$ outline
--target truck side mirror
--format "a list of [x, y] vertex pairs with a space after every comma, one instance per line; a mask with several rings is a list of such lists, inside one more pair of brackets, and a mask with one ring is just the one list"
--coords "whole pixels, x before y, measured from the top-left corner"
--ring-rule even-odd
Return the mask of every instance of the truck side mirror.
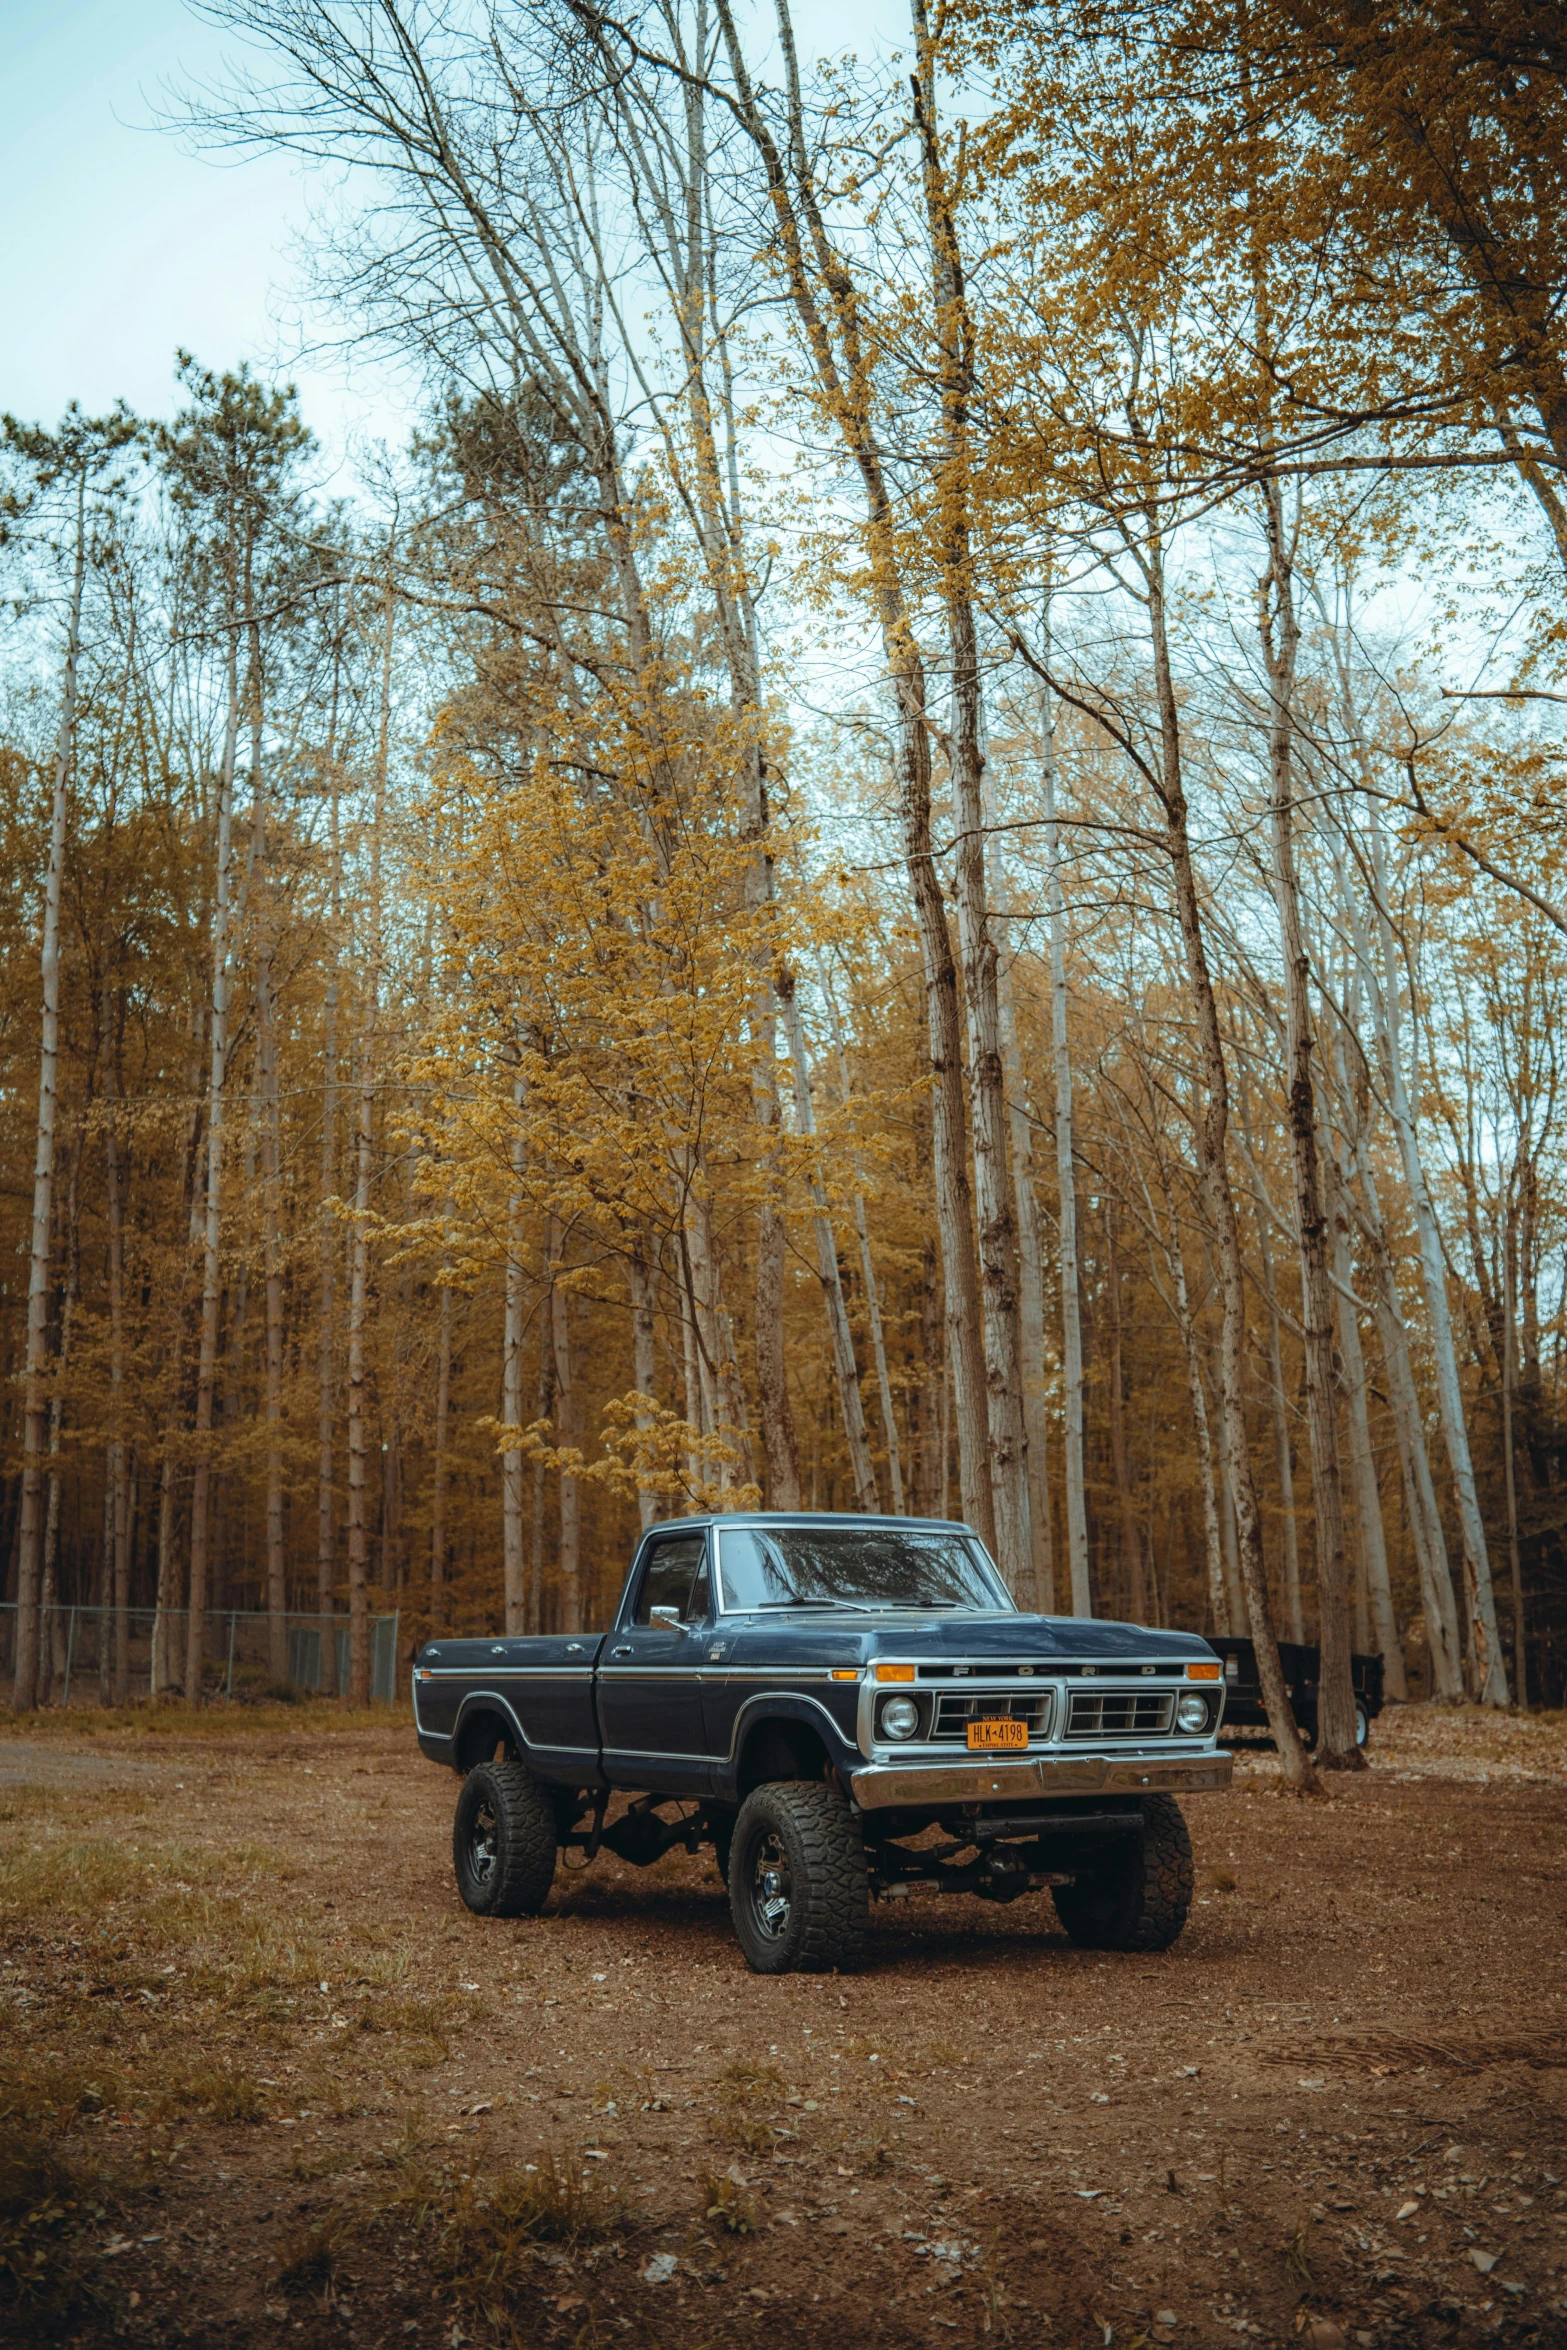
[[682, 1617], [678, 1607], [670, 1605], [655, 1605], [649, 1609], [649, 1619], [650, 1625], [672, 1630], [681, 1629]]

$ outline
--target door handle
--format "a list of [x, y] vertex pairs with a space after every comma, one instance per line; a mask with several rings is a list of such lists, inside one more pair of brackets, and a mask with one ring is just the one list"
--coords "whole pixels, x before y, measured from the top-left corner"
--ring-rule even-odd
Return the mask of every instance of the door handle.
[[623, 1644], [614, 1647], [611, 1652], [612, 1656], [621, 1657], [628, 1656], [634, 1654], [634, 1644]]

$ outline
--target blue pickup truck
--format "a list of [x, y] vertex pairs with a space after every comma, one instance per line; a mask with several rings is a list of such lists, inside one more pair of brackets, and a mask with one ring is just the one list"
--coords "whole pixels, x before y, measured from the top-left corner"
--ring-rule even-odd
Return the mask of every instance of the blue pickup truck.
[[1046, 1887], [1072, 1941], [1097, 1950], [1162, 1950], [1181, 1933], [1192, 1896], [1191, 1848], [1176, 1796], [1227, 1787], [1234, 1765], [1216, 1746], [1225, 1690], [1215, 1652], [1197, 1635], [1019, 1612], [979, 1540], [959, 1522], [771, 1513], [658, 1523], [639, 1542], [611, 1630], [602, 1634], [433, 1640], [414, 1659], [413, 1702], [421, 1751], [460, 1773], [453, 1856], [460, 1896], [474, 1913], [512, 1918], [542, 1909], [562, 1850], [649, 1865], [671, 1849], [714, 1847], [744, 1958], [762, 1974], [852, 1967], [862, 1955], [869, 1903], [928, 1887], [1003, 1902]]

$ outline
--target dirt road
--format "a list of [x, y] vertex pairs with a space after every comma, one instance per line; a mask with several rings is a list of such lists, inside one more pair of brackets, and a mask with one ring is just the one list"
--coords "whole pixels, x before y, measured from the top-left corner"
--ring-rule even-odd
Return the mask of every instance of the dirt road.
[[460, 1909], [448, 1862], [452, 1778], [418, 1759], [406, 1730], [326, 1728], [320, 1716], [196, 1738], [35, 1722], [0, 1744], [0, 1905], [4, 1918], [0, 2079], [0, 2262], [0, 2330], [135, 2343], [705, 2345], [1109, 2344], [1567, 2342], [1567, 1734], [1562, 1723], [1409, 1712], [1379, 1725], [1375, 1769], [1313, 1807], [1280, 1798], [1268, 1764], [1245, 1766], [1233, 1794], [1189, 1804], [1200, 1892], [1184, 1940], [1161, 1958], [1093, 1956], [1064, 1941], [1046, 1894], [1004, 1908], [936, 1898], [880, 1908], [862, 1976], [763, 1982], [744, 1971], [712, 1868], [676, 1855], [641, 1873], [607, 1857], [557, 1887], [543, 1920], [486, 1925]]

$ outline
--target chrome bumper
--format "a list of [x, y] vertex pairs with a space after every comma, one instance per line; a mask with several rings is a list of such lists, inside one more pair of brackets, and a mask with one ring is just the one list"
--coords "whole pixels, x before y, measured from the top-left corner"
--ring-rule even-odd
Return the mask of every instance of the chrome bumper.
[[1194, 1793], [1226, 1789], [1231, 1784], [1234, 1764], [1232, 1755], [1208, 1753], [1159, 1757], [1043, 1756], [1026, 1761], [872, 1765], [848, 1774], [853, 1800], [862, 1809], [1102, 1795], [1138, 1795], [1149, 1792]]

